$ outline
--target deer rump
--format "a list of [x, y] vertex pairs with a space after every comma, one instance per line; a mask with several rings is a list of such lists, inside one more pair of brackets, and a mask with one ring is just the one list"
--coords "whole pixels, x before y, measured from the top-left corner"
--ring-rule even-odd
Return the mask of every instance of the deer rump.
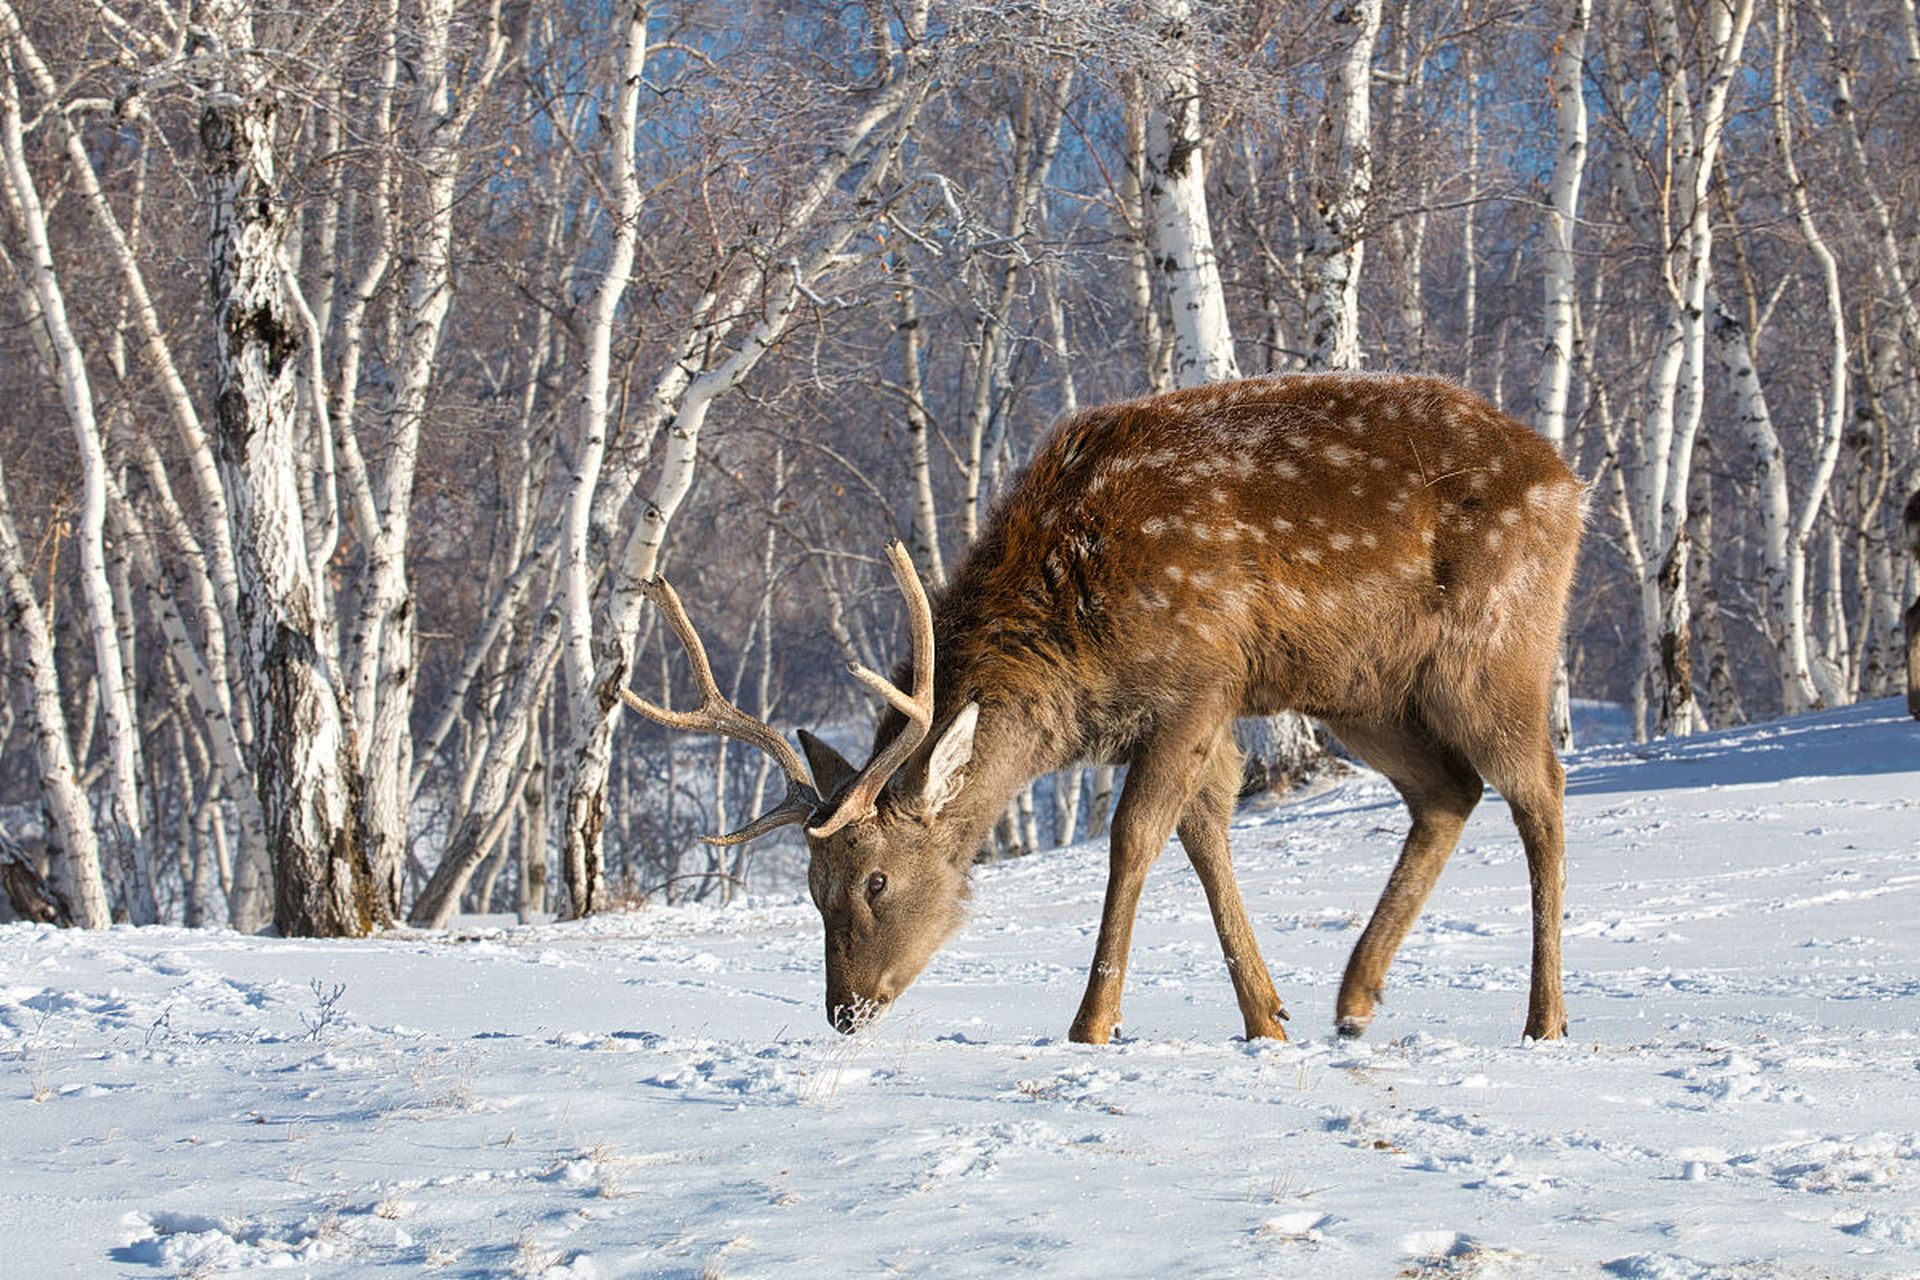
[[1061, 422], [1002, 501], [935, 604], [928, 605], [902, 548], [890, 552], [913, 622], [915, 656], [892, 681], [856, 671], [891, 703], [863, 772], [803, 734], [812, 777], [787, 762], [789, 801], [767, 818], [809, 822], [810, 886], [827, 926], [829, 1019], [849, 1031], [895, 998], [957, 924], [972, 856], [1010, 797], [1035, 776], [1082, 758], [1126, 762], [1130, 771], [1112, 822], [1112, 866], [1092, 973], [1071, 1035], [1104, 1042], [1118, 1025], [1131, 924], [1147, 868], [1176, 830], [1206, 889], [1249, 1036], [1283, 1036], [1283, 1017], [1233, 879], [1226, 834], [1240, 777], [1232, 718], [1295, 709], [1315, 716], [1398, 787], [1414, 819], [1399, 862], [1345, 972], [1336, 1013], [1341, 1031], [1358, 1035], [1372, 1017], [1387, 970], [1487, 781], [1506, 797], [1527, 850], [1535, 925], [1527, 1035], [1564, 1033], [1559, 966], [1562, 774], [1551, 747], [1547, 709], [1582, 521], [1583, 488], [1542, 438], [1468, 392], [1432, 378], [1351, 374], [1284, 376], [1203, 387], [1089, 410]]

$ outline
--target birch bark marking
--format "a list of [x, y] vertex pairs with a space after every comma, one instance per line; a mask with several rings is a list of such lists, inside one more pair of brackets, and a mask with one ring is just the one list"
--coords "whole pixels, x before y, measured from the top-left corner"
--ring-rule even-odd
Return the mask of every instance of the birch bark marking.
[[75, 538], [96, 678], [108, 734], [112, 831], [128, 875], [126, 907], [134, 924], [149, 924], [157, 919], [139, 789], [142, 772], [132, 686], [124, 663], [106, 557], [107, 462], [85, 359], [67, 317], [64, 292], [57, 274], [38, 188], [27, 165], [11, 48], [0, 51], [0, 147], [4, 147], [4, 176], [11, 207], [26, 243], [28, 276], [39, 323], [44, 328], [55, 377], [79, 451], [83, 481]]
[[360, 936], [371, 930], [374, 909], [371, 877], [357, 819], [358, 781], [336, 673], [327, 668], [315, 639], [320, 628], [294, 466], [300, 338], [287, 301], [279, 247], [285, 230], [271, 151], [276, 103], [239, 51], [253, 48], [252, 6], [244, 0], [215, 0], [207, 8], [208, 27], [223, 54], [199, 116], [199, 137], [208, 189], [210, 276], [216, 335], [216, 435], [234, 533], [240, 583], [241, 635], [257, 728], [256, 783], [275, 869], [274, 922], [285, 935]]
[[1173, 322], [1173, 382], [1182, 387], [1239, 378], [1207, 208], [1198, 80], [1193, 51], [1189, 0], [1154, 0], [1148, 11], [1159, 25], [1166, 56], [1144, 71], [1148, 100], [1144, 186], [1149, 236], [1155, 263], [1164, 276]]
[[1311, 341], [1309, 368], [1339, 370], [1358, 368], [1360, 361], [1358, 330], [1358, 285], [1363, 256], [1365, 220], [1372, 191], [1371, 124], [1371, 84], [1373, 55], [1381, 24], [1381, 0], [1355, 0], [1334, 10], [1333, 22], [1352, 29], [1342, 34], [1345, 45], [1328, 115], [1329, 145], [1322, 162], [1331, 170], [1322, 174], [1315, 197], [1316, 218], [1307, 263], [1308, 319]]
[[931, 426], [925, 404], [922, 365], [924, 345], [917, 299], [918, 286], [908, 249], [898, 250], [891, 270], [896, 282], [898, 308], [895, 329], [901, 345], [901, 392], [909, 468], [914, 490], [911, 545], [917, 568], [937, 589], [945, 584], [945, 568], [939, 540], [938, 515], [933, 489], [930, 446]]

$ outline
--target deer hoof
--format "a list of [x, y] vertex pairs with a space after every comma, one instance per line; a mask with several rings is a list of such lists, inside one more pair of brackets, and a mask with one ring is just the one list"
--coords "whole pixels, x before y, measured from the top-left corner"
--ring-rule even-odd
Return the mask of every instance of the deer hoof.
[[1563, 1014], [1556, 1018], [1529, 1018], [1524, 1034], [1524, 1039], [1541, 1041], [1563, 1039], [1567, 1034], [1567, 1020]]
[[1101, 1019], [1093, 1020], [1076, 1020], [1069, 1032], [1070, 1041], [1078, 1043], [1100, 1045], [1107, 1044], [1120, 1029], [1120, 1022]]
[[1356, 1015], [1340, 1016], [1336, 1021], [1336, 1030], [1341, 1039], [1357, 1039], [1365, 1033], [1372, 1019], [1371, 1015], [1360, 1016]]

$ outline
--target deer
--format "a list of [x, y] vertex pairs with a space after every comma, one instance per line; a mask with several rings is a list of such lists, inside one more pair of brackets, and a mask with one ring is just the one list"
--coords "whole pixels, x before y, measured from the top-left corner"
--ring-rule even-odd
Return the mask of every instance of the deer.
[[1288, 1013], [1273, 985], [1234, 875], [1228, 833], [1243, 774], [1232, 721], [1294, 709], [1315, 718], [1399, 791], [1412, 820], [1397, 861], [1344, 969], [1335, 1007], [1337, 1033], [1354, 1038], [1372, 1022], [1392, 958], [1418, 917], [1487, 783], [1505, 797], [1525, 851], [1532, 912], [1531, 978], [1524, 1036], [1544, 1040], [1566, 1034], [1559, 939], [1564, 895], [1563, 776], [1548, 723], [1551, 691], [1584, 518], [1585, 487], [1540, 435], [1463, 388], [1422, 375], [1286, 374], [1190, 388], [1085, 410], [1059, 421], [1005, 494], [934, 600], [898, 541], [887, 552], [908, 612], [911, 656], [885, 677], [854, 662], [849, 671], [887, 704], [861, 768], [803, 729], [800, 754], [778, 731], [725, 700], [676, 591], [659, 577], [644, 586], [686, 650], [702, 700], [697, 711], [675, 711], [622, 690], [627, 705], [666, 727], [722, 733], [766, 751], [788, 779], [783, 800], [741, 829], [706, 840], [732, 845], [794, 822], [806, 826], [809, 892], [825, 924], [826, 1016], [836, 1031], [854, 1033], [892, 1005], [963, 922], [977, 852], [1014, 795], [1038, 776], [1082, 760], [1128, 766], [1110, 828], [1109, 869], [1094, 957], [1069, 1038], [1102, 1045], [1119, 1031], [1132, 927], [1148, 870], [1176, 833], [1204, 889], [1248, 1039], [1284, 1040]]

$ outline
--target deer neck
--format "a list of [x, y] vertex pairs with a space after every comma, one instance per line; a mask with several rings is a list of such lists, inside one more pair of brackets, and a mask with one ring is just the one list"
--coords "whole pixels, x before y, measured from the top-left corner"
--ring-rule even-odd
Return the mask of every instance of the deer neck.
[[984, 841], [1016, 795], [1036, 777], [1056, 766], [1048, 749], [1048, 736], [1028, 709], [1009, 705], [982, 703], [972, 758], [966, 767], [965, 783], [943, 812], [943, 817]]

